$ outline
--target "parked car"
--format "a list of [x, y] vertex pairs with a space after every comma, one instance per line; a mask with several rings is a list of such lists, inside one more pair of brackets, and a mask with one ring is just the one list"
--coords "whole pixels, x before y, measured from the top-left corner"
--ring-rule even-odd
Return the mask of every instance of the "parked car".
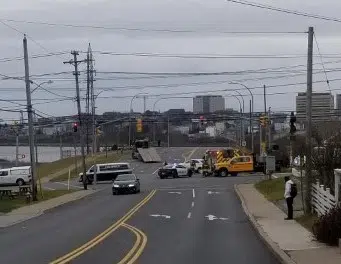
[[[97, 181], [111, 181], [115, 180], [118, 175], [125, 174], [132, 174], [133, 171], [129, 163], [108, 163], [104, 164], [100, 164], [94, 165], [87, 170], [86, 174], [89, 184], [92, 184], [94, 180], [94, 170], [96, 167], [96, 177]], [[79, 182], [83, 182], [83, 173], [79, 173]]]
[[170, 177], [177, 178], [180, 176], [186, 176], [191, 177], [193, 173], [193, 172], [191, 169], [184, 166], [180, 164], [173, 164], [169, 165], [166, 165], [159, 169], [158, 172], [159, 177], [162, 179]]
[[31, 173], [31, 167], [29, 166], [23, 166], [21, 167], [14, 167], [0, 170], [0, 185], [17, 185], [21, 186], [30, 183], [32, 178]]
[[186, 167], [187, 168], [191, 169], [195, 172], [197, 173], [201, 171], [203, 166], [204, 160], [202, 159], [192, 159], [190, 160], [183, 162], [185, 163], [180, 163], [180, 165], [182, 165]]
[[139, 193], [140, 191], [140, 182], [138, 178], [137, 178], [135, 174], [121, 174], [117, 176], [112, 185], [112, 191], [113, 195], [115, 195], [123, 192], [128, 193]]

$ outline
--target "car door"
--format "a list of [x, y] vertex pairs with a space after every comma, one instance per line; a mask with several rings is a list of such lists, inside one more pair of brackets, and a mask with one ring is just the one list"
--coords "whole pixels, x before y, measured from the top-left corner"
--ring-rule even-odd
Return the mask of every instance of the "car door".
[[177, 165], [176, 168], [179, 176], [183, 176], [187, 175], [187, 168], [185, 166], [181, 165]]
[[8, 171], [0, 171], [0, 184], [4, 185], [13, 184], [13, 179], [11, 179], [11, 177], [9, 175]]
[[229, 171], [234, 172], [238, 172], [242, 171], [242, 158], [240, 157], [236, 158], [233, 158], [233, 160], [231, 160], [231, 169], [230, 167]]

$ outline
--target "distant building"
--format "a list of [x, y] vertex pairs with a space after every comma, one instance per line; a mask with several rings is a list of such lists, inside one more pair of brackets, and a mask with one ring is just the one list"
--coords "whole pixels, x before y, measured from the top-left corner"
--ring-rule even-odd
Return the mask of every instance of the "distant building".
[[222, 96], [218, 95], [205, 95], [203, 96], [197, 96], [193, 98], [193, 112], [194, 114], [205, 113], [213, 113], [217, 111], [221, 111], [225, 110], [225, 100]]
[[341, 94], [336, 94], [336, 113], [339, 117], [341, 114]]
[[[329, 121], [331, 118], [334, 111], [334, 96], [330, 93], [313, 93], [312, 96], [312, 120], [313, 122], [320, 121]], [[297, 122], [304, 123], [306, 120], [306, 93], [299, 93], [296, 97], [296, 112]]]

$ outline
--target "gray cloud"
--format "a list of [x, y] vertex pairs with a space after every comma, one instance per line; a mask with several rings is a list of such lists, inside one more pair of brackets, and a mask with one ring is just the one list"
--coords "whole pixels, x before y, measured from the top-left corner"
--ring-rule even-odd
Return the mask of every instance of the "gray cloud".
[[[85, 51], [90, 41], [94, 51], [108, 51], [126, 53], [142, 52], [151, 53], [184, 54], [228, 54], [232, 55], [269, 54], [306, 54], [307, 39], [305, 34], [292, 34], [238, 35], [221, 33], [228, 31], [295, 31], [304, 32], [311, 24], [315, 27], [317, 39], [322, 53], [340, 53], [339, 49], [341, 40], [338, 35], [341, 24], [304, 18], [247, 7], [229, 3], [222, 0], [204, 0], [122, 1], [95, 0], [89, 1], [15, 0], [9, 1], [3, 0], [0, 18], [70, 24], [93, 25], [117, 28], [112, 30], [98, 29], [58, 27], [22, 23], [6, 22], [33, 38], [51, 52], [75, 49]], [[101, 80], [115, 75], [100, 73], [111, 71], [187, 72], [237, 71], [265, 68], [284, 67], [306, 63], [306, 57], [283, 59], [206, 59], [160, 58], [102, 55], [95, 53], [97, 76], [96, 89], [130, 86], [146, 87], [141, 91], [151, 94], [163, 94], [240, 88], [236, 85], [214, 84], [193, 86], [147, 88], [151, 86], [249, 79], [280, 76], [288, 73], [250, 74], [229, 76], [135, 79]], [[341, 2], [332, 0], [320, 1], [315, 0], [304, 3], [296, 1], [276, 1], [277, 6], [337, 17], [341, 6]], [[135, 95], [140, 90], [119, 89], [121, 90], [103, 92], [98, 99], [98, 111], [128, 111], [130, 98], [115, 98]], [[0, 58], [22, 56], [22, 35], [0, 24]], [[71, 66], [62, 63], [71, 58], [71, 54], [30, 60], [31, 74], [35, 74], [71, 71]], [[295, 91], [304, 91], [305, 85], [268, 88], [269, 93], [288, 92], [284, 95], [269, 95], [269, 105], [275, 110], [288, 110], [294, 108]], [[25, 99], [23, 81], [0, 81], [1, 99]], [[74, 114], [76, 109], [73, 101], [36, 105], [37, 109], [52, 115]], [[74, 83], [72, 73], [59, 76], [64, 80], [55, 80], [53, 84], [45, 87], [64, 96], [74, 97]], [[304, 67], [302, 67], [303, 74], [299, 76], [274, 79], [252, 80], [244, 81], [249, 87], [257, 87], [300, 82], [305, 82]], [[12, 62], [0, 62], [0, 73], [17, 76], [23, 76], [23, 61]], [[161, 100], [156, 107], [163, 111], [170, 107], [191, 109], [191, 99]], [[29, 40], [30, 55], [48, 52]], [[32, 99], [59, 98], [43, 91], [36, 91]], [[314, 84], [314, 90], [321, 91], [329, 89], [325, 83]], [[262, 110], [262, 97], [257, 95], [255, 106], [256, 110]], [[237, 108], [238, 104], [234, 98], [227, 98], [227, 106]], [[154, 32], [159, 29], [194, 31], [185, 33], [173, 32]], [[138, 99], [134, 102], [134, 110], [142, 110], [142, 100]], [[19, 114], [1, 113], [3, 118], [17, 118]], [[148, 31], [117, 30], [118, 28], [140, 28]], [[326, 64], [327, 69], [339, 68], [339, 64]], [[327, 74], [330, 79], [338, 78], [338, 72]], [[324, 80], [324, 74], [316, 74], [314, 80]], [[331, 89], [337, 89], [340, 82], [331, 82]], [[147, 100], [150, 110], [156, 98]], [[17, 106], [3, 102], [4, 108]], [[49, 77], [36, 78], [37, 82], [47, 80]], [[263, 90], [255, 89], [254, 94], [260, 94]], [[273, 1], [259, 1], [258, 2], [273, 4]], [[338, 60], [325, 57], [325, 61]], [[319, 58], [315, 56], [315, 62], [320, 62]], [[79, 58], [84, 58], [85, 54], [81, 54]], [[85, 64], [80, 69], [85, 70]], [[250, 97], [245, 97], [247, 103]], [[86, 85], [82, 83], [83, 90]]]

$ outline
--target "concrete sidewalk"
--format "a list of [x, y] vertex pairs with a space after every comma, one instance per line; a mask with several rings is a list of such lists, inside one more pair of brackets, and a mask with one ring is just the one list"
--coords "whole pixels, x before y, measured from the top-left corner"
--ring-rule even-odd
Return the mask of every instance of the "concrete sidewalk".
[[97, 191], [97, 190], [83, 190], [64, 195], [45, 201], [30, 205], [19, 208], [8, 213], [0, 216], [0, 228], [2, 228], [10, 226], [30, 219], [38, 216], [44, 213], [44, 211], [54, 208], [67, 203], [81, 199]]
[[261, 194], [256, 190], [253, 184], [244, 184], [235, 186], [236, 191], [240, 198], [245, 212], [254, 226], [271, 250], [281, 259], [282, 263], [311, 264], [341, 264], [341, 256], [340, 249], [329, 247], [323, 244], [316, 242], [310, 232], [295, 221], [287, 221], [283, 219], [287, 216], [277, 206], [270, 202]]

